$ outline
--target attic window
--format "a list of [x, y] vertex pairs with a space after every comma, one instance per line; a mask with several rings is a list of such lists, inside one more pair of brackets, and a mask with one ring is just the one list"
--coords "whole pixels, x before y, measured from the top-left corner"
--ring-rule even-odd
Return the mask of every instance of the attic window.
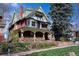
[[43, 17], [43, 14], [38, 12], [36, 12], [35, 15], [39, 17]]

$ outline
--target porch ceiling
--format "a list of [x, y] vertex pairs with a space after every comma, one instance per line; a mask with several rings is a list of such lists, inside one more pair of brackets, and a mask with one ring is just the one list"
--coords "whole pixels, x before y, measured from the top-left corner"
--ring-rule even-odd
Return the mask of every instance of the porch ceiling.
[[39, 31], [45, 33], [45, 32], [49, 32], [49, 33], [51, 32], [47, 29], [42, 29], [30, 27], [25, 27], [27, 28], [22, 28], [23, 31], [31, 31], [35, 33], [35, 32]]

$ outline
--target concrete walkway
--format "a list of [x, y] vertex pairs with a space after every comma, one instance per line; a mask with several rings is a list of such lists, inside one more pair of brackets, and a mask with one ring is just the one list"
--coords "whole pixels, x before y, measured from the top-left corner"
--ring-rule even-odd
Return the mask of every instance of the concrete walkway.
[[[31, 54], [37, 52], [45, 51], [55, 49], [64, 48], [72, 46], [79, 46], [79, 45], [69, 45], [67, 46], [58, 47], [54, 47], [43, 49], [38, 49], [40, 50], [35, 49], [34, 51], [34, 49], [29, 51], [16, 53], [12, 54], [9, 55], [12, 56], [23, 56]], [[4, 56], [8, 56], [6, 55], [1, 55]]]

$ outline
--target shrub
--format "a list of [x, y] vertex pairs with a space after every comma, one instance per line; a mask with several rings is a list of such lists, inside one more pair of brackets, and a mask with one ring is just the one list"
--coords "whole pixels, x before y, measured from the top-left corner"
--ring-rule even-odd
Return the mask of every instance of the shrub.
[[44, 48], [48, 48], [54, 46], [55, 46], [55, 45], [45, 42], [36, 42], [32, 44], [32, 48], [35, 49], [33, 48], [39, 49]]
[[25, 51], [29, 50], [28, 47], [30, 44], [31, 43], [24, 43], [16, 42], [18, 43], [14, 43], [15, 48], [15, 52]]
[[19, 38], [19, 37], [16, 31], [15, 31], [11, 33], [11, 35], [13, 42], [17, 42]]
[[77, 37], [76, 36], [75, 41], [79, 41], [79, 37]]
[[15, 51], [13, 52], [19, 52], [24, 51], [28, 51], [30, 49], [26, 48], [16, 47]]
[[10, 53], [15, 52], [19, 52], [29, 50], [28, 48], [29, 44], [30, 43], [22, 43], [19, 42], [15, 43], [7, 44], [9, 43], [3, 43], [1, 49], [3, 53], [8, 53], [8, 47], [10, 49]]
[[47, 48], [51, 47], [51, 45], [47, 43], [39, 43], [37, 47], [40, 48]]
[[7, 53], [8, 49], [8, 44], [7, 43], [3, 43], [1, 49], [2, 47], [2, 52], [5, 53]]
[[2, 52], [2, 48], [1, 50], [2, 46], [0, 43], [0, 55]]
[[61, 41], [65, 41], [65, 38], [63, 37], [60, 38]]
[[2, 53], [8, 53], [8, 49], [10, 49], [9, 53], [10, 51], [10, 53], [14, 52], [14, 47], [12, 43], [6, 43], [4, 42], [1, 47], [2, 51]]
[[15, 43], [16, 48], [17, 47], [21, 47], [24, 48], [28, 46], [30, 43], [23, 43], [17, 42], [19, 43]]
[[60, 40], [63, 41], [69, 41], [71, 40], [67, 37], [61, 37]]

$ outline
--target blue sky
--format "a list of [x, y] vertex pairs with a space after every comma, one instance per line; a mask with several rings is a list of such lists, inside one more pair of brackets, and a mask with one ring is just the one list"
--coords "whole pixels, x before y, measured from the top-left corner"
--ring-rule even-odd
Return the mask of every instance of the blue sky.
[[[42, 7], [46, 14], [49, 12], [49, 4], [47, 3], [22, 3], [22, 6], [25, 8], [34, 8], [34, 9], [39, 7], [40, 5]], [[12, 11], [15, 9], [17, 9], [19, 12], [20, 4], [19, 3], [15, 4], [17, 3], [13, 4], [9, 4], [9, 8], [11, 12]]]
[[73, 4], [73, 17], [72, 18], [73, 22], [77, 22], [76, 23], [78, 22], [79, 24], [79, 4]]
[[[47, 3], [22, 3], [22, 6], [25, 8], [33, 8], [34, 9], [39, 7], [40, 6], [41, 6], [46, 14], [48, 14], [48, 13], [50, 9], [49, 8], [49, 4]], [[18, 13], [20, 10], [20, 3], [10, 3], [5, 5], [9, 6], [8, 7], [8, 10], [5, 14], [5, 18], [10, 16], [7, 15], [12, 15], [14, 10], [16, 10]], [[11, 19], [7, 18], [7, 22]]]
[[[46, 14], [48, 14], [50, 10], [49, 5], [50, 7], [49, 3], [24, 3], [21, 5], [25, 8], [34, 8], [34, 9], [39, 7], [40, 6], [41, 6]], [[73, 8], [73, 14], [72, 21], [73, 19], [73, 24], [77, 24], [75, 25], [79, 26], [78, 24], [79, 22], [79, 4], [72, 4]], [[13, 13], [14, 10], [17, 10], [19, 13], [20, 5], [19, 3], [14, 3], [10, 4], [4, 4], [7, 5], [9, 10], [8, 13], [7, 12], [5, 16], [9, 16], [8, 15]]]

